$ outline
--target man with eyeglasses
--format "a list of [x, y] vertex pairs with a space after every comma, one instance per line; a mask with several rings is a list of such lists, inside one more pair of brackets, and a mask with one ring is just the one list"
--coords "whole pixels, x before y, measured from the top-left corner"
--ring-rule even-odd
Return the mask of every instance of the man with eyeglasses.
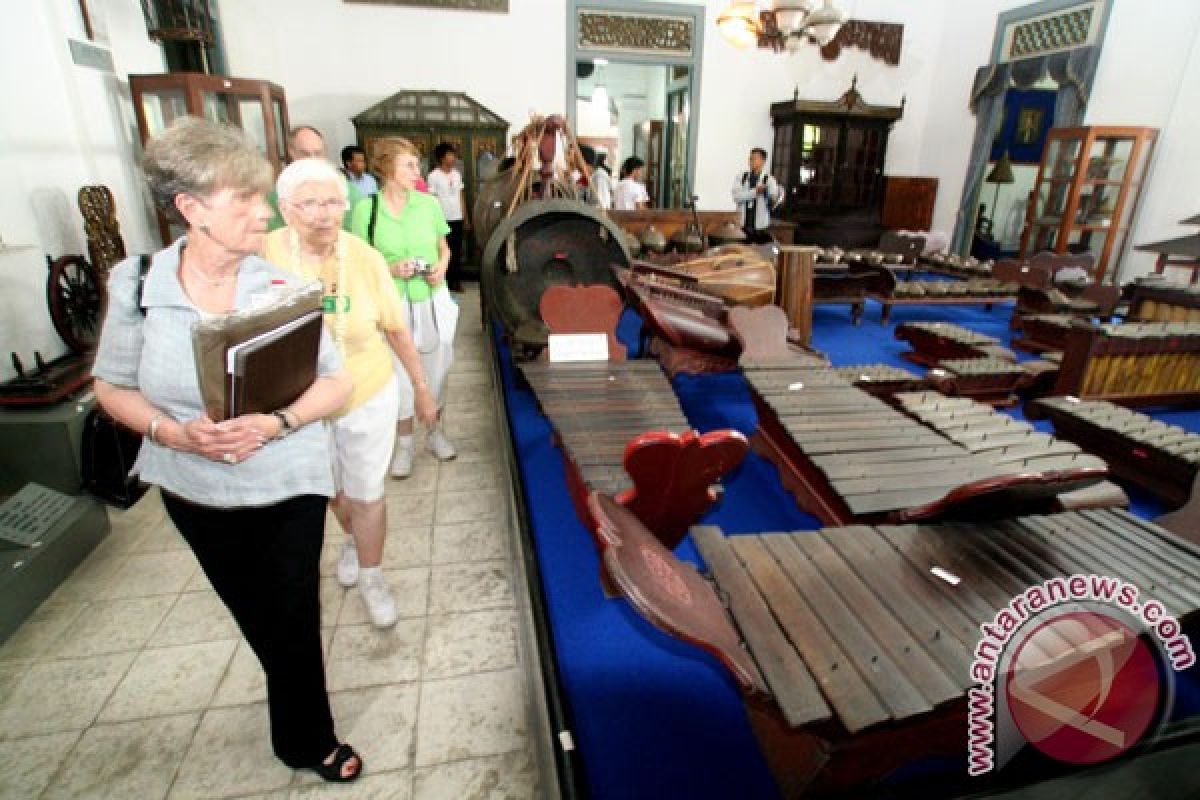
[[[325, 142], [322, 135], [315, 127], [308, 125], [301, 125], [291, 129], [287, 141], [288, 164], [304, 159], [328, 159]], [[268, 231], [274, 231], [287, 225], [280, 211], [277, 192], [273, 191], [267, 197], [267, 201], [272, 211], [272, 217], [268, 223]], [[347, 180], [348, 207], [343, 217], [342, 229], [350, 231], [350, 210], [363, 195], [352, 181]]]

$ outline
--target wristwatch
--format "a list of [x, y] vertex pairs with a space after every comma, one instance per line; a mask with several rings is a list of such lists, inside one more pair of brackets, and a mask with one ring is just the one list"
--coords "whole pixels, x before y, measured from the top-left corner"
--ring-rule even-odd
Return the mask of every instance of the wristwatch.
[[292, 427], [285, 412], [281, 410], [272, 411], [272, 415], [276, 417], [281, 422], [281, 428], [276, 438], [284, 438], [292, 432]]

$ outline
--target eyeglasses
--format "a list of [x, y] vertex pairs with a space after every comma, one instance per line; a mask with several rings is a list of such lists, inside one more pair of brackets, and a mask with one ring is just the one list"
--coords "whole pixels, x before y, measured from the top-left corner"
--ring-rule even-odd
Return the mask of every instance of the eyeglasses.
[[310, 198], [299, 201], [289, 201], [291, 206], [306, 216], [314, 216], [318, 210], [322, 210], [330, 212], [344, 212], [348, 207], [348, 202], [341, 198], [329, 198], [322, 200], [320, 199]]

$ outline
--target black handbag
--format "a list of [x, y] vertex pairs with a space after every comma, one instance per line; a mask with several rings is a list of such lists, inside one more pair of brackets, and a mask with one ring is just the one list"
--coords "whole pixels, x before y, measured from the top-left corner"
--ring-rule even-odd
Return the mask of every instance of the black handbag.
[[129, 508], [139, 500], [148, 488], [129, 473], [141, 447], [142, 437], [134, 432], [120, 425], [100, 409], [95, 409], [89, 413], [85, 421], [81, 449], [83, 486], [85, 490], [104, 502], [120, 508]]
[[[98, 408], [91, 411], [85, 420], [81, 446], [81, 467], [83, 488], [102, 501], [120, 508], [129, 508], [143, 496], [148, 487], [129, 474], [141, 447], [142, 436], [121, 425]], [[137, 303], [144, 316], [145, 310], [142, 301], [145, 278], [150, 266], [150, 256], [144, 255], [140, 258]]]

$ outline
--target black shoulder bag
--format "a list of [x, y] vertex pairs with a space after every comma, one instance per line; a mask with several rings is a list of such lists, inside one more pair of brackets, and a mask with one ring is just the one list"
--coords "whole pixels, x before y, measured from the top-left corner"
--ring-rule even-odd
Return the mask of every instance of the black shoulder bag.
[[[102, 501], [119, 508], [129, 508], [139, 500], [148, 488], [129, 473], [141, 447], [142, 439], [140, 435], [121, 425], [97, 406], [85, 419], [81, 445], [81, 467], [83, 488]], [[137, 291], [137, 304], [143, 316], [147, 313], [143, 303], [144, 285], [151, 261], [150, 256], [143, 254], [140, 258]]]

